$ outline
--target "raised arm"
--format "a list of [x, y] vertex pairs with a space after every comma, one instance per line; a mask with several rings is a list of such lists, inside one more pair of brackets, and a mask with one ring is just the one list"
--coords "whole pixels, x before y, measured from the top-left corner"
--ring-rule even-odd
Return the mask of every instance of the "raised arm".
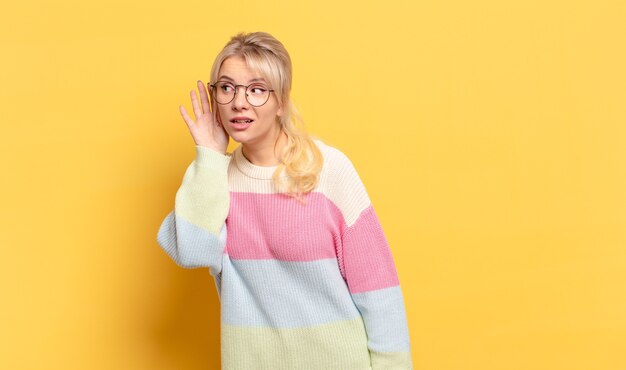
[[180, 266], [186, 268], [208, 267], [220, 290], [219, 277], [222, 267], [221, 260], [225, 246], [227, 233], [225, 221], [229, 211], [228, 170], [231, 156], [226, 153], [229, 137], [223, 127], [216, 118], [215, 112], [211, 111], [208, 94], [202, 81], [198, 80], [199, 100], [195, 90], [191, 90], [190, 94], [195, 120], [190, 117], [183, 106], [178, 106], [196, 146], [196, 158], [187, 169], [180, 187], [177, 191], [174, 210], [168, 214], [158, 230], [157, 242], [170, 257]]

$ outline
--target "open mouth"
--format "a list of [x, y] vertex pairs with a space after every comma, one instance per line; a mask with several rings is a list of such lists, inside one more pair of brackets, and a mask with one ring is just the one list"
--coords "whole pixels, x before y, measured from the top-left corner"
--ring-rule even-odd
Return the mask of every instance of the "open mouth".
[[231, 120], [232, 123], [243, 124], [245, 124], [253, 122], [253, 120]]

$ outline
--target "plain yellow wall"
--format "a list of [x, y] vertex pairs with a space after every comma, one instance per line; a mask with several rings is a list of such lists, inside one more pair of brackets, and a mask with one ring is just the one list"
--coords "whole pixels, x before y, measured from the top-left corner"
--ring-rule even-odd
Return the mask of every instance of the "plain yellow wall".
[[1, 58], [0, 79], [1, 160], [0, 241], [2, 248], [0, 326], [0, 369], [219, 369], [219, 301], [207, 269], [185, 270], [176, 266], [156, 244], [157, 227], [172, 208], [184, 171], [194, 158], [194, 144], [177, 107], [182, 104], [191, 112], [189, 93], [199, 78], [206, 83], [214, 56], [236, 31], [268, 31], [285, 44], [294, 63], [293, 97], [311, 132], [344, 151], [352, 159], [366, 186], [392, 248], [408, 310], [413, 359], [416, 370], [626, 370], [626, 8], [622, 1], [386, 1], [382, 2], [294, 1], [90, 1], [7, 2], [0, 17]]

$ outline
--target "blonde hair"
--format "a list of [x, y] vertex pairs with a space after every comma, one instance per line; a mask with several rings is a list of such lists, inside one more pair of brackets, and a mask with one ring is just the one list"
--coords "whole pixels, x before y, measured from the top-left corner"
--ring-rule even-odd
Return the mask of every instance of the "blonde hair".
[[[319, 181], [319, 177], [323, 164], [323, 157], [312, 136], [306, 132], [302, 118], [297, 110], [290, 97], [292, 82], [292, 64], [289, 54], [281, 42], [268, 33], [262, 32], [242, 33], [234, 35], [217, 56], [211, 69], [210, 81], [212, 85], [216, 82], [221, 65], [227, 58], [235, 56], [243, 57], [249, 67], [259, 73], [268, 81], [275, 92], [283, 109], [283, 113], [278, 122], [288, 138], [287, 143], [278, 155], [280, 162], [272, 177], [272, 181], [279, 192], [293, 197], [302, 203], [306, 203], [303, 196], [314, 189]], [[213, 95], [211, 97], [212, 107], [216, 106]], [[284, 170], [287, 176], [279, 177]]]

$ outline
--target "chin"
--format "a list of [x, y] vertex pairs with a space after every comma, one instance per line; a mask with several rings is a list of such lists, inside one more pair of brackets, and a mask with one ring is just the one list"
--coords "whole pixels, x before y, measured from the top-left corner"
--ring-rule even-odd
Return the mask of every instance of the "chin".
[[232, 140], [238, 143], [244, 143], [248, 142], [246, 135], [242, 135], [236, 131], [235, 131], [231, 133], [229, 132], [228, 134], [231, 140]]

